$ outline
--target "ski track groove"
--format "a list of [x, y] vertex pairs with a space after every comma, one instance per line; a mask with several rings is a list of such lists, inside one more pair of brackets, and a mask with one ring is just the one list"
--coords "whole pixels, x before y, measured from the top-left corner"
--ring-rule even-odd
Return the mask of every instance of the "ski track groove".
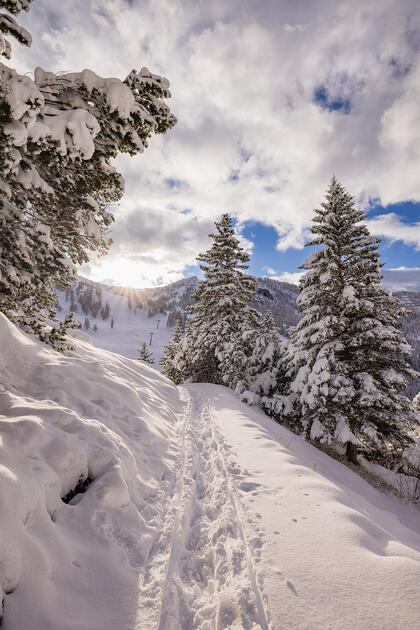
[[230, 497], [233, 504], [237, 520], [238, 527], [246, 552], [249, 574], [251, 579], [262, 628], [264, 630], [270, 630], [271, 626], [270, 622], [271, 616], [267, 607], [268, 602], [263, 589], [262, 575], [258, 573], [254, 565], [254, 560], [250, 545], [243, 525], [244, 520], [239, 505], [236, 486], [228, 473], [224, 453], [225, 449], [220, 435], [215, 426], [209, 402], [207, 400], [208, 412], [213, 432], [218, 442], [218, 447], [224, 464], [224, 468]]
[[[161, 597], [160, 610], [152, 628], [163, 630], [222, 630], [226, 628], [249, 630], [271, 630], [270, 616], [267, 606], [267, 601], [262, 589], [262, 578], [256, 570], [251, 546], [247, 539], [233, 481], [230, 477], [226, 463], [225, 448], [215, 426], [208, 400], [204, 400], [193, 391], [182, 386], [181, 391], [189, 400], [183, 427], [180, 459], [180, 469], [170, 511], [172, 516], [168, 521], [171, 525], [170, 546], [166, 560], [166, 570], [160, 569], [160, 587], [150, 596], [150, 600], [159, 593]], [[139, 614], [142, 620], [141, 629], [150, 627], [145, 624], [144, 609]]]

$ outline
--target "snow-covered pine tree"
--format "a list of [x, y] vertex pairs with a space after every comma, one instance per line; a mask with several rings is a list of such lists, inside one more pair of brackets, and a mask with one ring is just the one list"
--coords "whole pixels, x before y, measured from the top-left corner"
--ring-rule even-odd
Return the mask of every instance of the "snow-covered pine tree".
[[414, 409], [418, 412], [420, 412], [420, 392], [414, 397], [413, 402]]
[[[12, 16], [1, 12], [0, 17], [0, 56], [4, 56], [6, 59], [10, 59], [11, 55], [11, 47], [10, 42], [6, 39], [5, 35], [12, 35], [20, 43], [24, 45], [30, 46], [32, 39], [30, 33], [16, 22]], [[0, 0], [0, 8], [5, 9], [10, 13], [15, 15], [21, 11], [29, 11], [31, 0]]]
[[[216, 232], [208, 236], [214, 240], [211, 248], [197, 257], [205, 276], [192, 295], [193, 303], [189, 310], [193, 317], [188, 328], [184, 344], [189, 350], [185, 376], [196, 382], [222, 383], [234, 388], [244, 375], [246, 352], [243, 334], [257, 327], [259, 315], [250, 305], [256, 298], [256, 279], [244, 273], [248, 266], [249, 256], [241, 246], [235, 235], [231, 217], [226, 212], [216, 224]], [[235, 348], [235, 357], [230, 357], [231, 348]]]
[[57, 351], [65, 353], [66, 352], [74, 349], [68, 341], [67, 337], [68, 329], [77, 328], [77, 324], [74, 320], [74, 314], [71, 312], [65, 316], [64, 321], [60, 322], [56, 320], [54, 321], [50, 331], [48, 333], [48, 337], [45, 341], [54, 347]]
[[282, 340], [280, 336], [274, 319], [269, 309], [265, 314], [258, 329], [252, 336], [252, 353], [248, 362], [246, 391], [241, 394], [241, 399], [249, 403], [262, 405], [267, 411], [271, 411], [272, 399], [275, 393], [284, 393], [287, 381], [285, 374], [284, 358], [288, 342]]
[[142, 343], [138, 351], [138, 355], [137, 359], [152, 365], [154, 364], [153, 353], [149, 349], [146, 344], [146, 342], [142, 342]]
[[[52, 315], [55, 298], [51, 298], [54, 287], [65, 288], [74, 278], [74, 265], [87, 262], [92, 252], [105, 253], [111, 243], [106, 232], [114, 217], [108, 212], [108, 204], [119, 200], [123, 193], [123, 179], [110, 163], [120, 152], [132, 155], [144, 151], [152, 134], [163, 133], [177, 122], [164, 101], [170, 96], [168, 81], [144, 68], [139, 72], [131, 71], [124, 81], [113, 78], [103, 78], [88, 69], [81, 72], [56, 75], [36, 68], [34, 80], [0, 63], [0, 249], [0, 309], [17, 324], [46, 338], [46, 314]], [[12, 34], [25, 44], [30, 45], [30, 36], [7, 14], [0, 14], [0, 33]], [[29, 9], [30, 0], [0, 0], [0, 6], [14, 13]], [[0, 46], [3, 56], [10, 57], [10, 46], [2, 36]]]
[[177, 320], [172, 337], [168, 344], [165, 345], [164, 349], [164, 353], [160, 361], [161, 370], [163, 374], [173, 381], [176, 385], [184, 381], [182, 371], [177, 366], [177, 361], [179, 361], [179, 354], [181, 346], [182, 336], [182, 328], [179, 320]]
[[347, 457], [357, 463], [357, 445], [373, 460], [388, 465], [394, 456], [398, 457], [411, 442], [410, 433], [414, 420], [411, 402], [400, 393], [405, 387], [405, 377], [412, 373], [404, 358], [409, 351], [401, 332], [401, 318], [406, 314], [402, 303], [380, 284], [381, 279], [378, 248], [379, 239], [371, 237], [364, 221], [366, 214], [355, 207], [353, 199], [333, 176], [322, 207], [316, 210], [312, 232], [316, 237], [306, 245], [321, 247], [301, 266], [308, 271], [300, 281], [300, 294], [297, 301], [304, 315], [291, 334], [294, 351], [294, 379], [291, 385], [292, 400], [295, 404], [294, 430], [304, 430], [309, 438], [324, 444], [339, 443], [346, 445]]

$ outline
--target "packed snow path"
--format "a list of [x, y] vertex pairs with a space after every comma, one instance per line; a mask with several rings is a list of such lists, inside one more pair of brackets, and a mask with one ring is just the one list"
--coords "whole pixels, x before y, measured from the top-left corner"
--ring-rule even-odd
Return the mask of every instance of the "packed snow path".
[[228, 389], [209, 385], [191, 385], [179, 388], [186, 407], [179, 434], [180, 453], [177, 464], [178, 475], [162, 528], [163, 545], [158, 545], [159, 552], [149, 563], [159, 565], [159, 589], [153, 588], [153, 597], [140, 596], [137, 628], [155, 630], [220, 630], [225, 628], [252, 630], [309, 629], [395, 629], [415, 626], [420, 617], [418, 579], [420, 575], [419, 513], [374, 489], [354, 473], [291, 434], [258, 411], [244, 407]]
[[269, 630], [269, 615], [257, 577], [256, 564], [259, 560], [259, 550], [254, 548], [247, 538], [242, 525], [242, 516], [239, 512], [223, 446], [213, 421], [208, 399], [201, 396], [192, 387], [189, 392], [184, 388], [184, 393], [189, 396], [188, 408], [184, 428], [181, 471], [175, 501], [180, 506], [175, 523], [159, 622], [159, 630], [174, 630], [180, 628], [220, 629], [232, 627]]

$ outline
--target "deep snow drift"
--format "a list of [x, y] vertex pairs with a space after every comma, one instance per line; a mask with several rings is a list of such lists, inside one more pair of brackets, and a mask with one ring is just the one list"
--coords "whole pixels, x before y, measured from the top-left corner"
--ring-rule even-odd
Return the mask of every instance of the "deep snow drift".
[[[193, 385], [178, 388], [148, 366], [76, 340], [77, 351], [66, 358], [21, 333], [0, 314], [0, 502], [0, 584], [5, 593], [5, 630], [77, 630], [272, 629], [393, 629], [418, 627], [420, 612], [420, 512], [371, 487], [360, 477], [267, 418], [261, 411], [242, 405], [231, 391], [219, 386]], [[91, 481], [83, 494], [76, 495], [67, 505], [61, 499], [87, 476]]]

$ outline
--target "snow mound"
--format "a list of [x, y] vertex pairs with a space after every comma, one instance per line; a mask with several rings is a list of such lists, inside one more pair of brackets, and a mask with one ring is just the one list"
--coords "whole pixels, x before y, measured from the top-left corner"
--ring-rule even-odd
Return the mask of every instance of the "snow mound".
[[[183, 405], [175, 386], [157, 372], [142, 363], [96, 349], [80, 340], [73, 339], [78, 351], [72, 357], [65, 357], [23, 334], [0, 313], [0, 599], [4, 592], [4, 621], [8, 630], [63, 630], [79, 628], [127, 629], [136, 617], [135, 603], [140, 571], [157, 535], [154, 523], [159, 507], [153, 503], [172, 483], [176, 418], [182, 411]], [[87, 487], [67, 504], [62, 501], [82, 480]]]

